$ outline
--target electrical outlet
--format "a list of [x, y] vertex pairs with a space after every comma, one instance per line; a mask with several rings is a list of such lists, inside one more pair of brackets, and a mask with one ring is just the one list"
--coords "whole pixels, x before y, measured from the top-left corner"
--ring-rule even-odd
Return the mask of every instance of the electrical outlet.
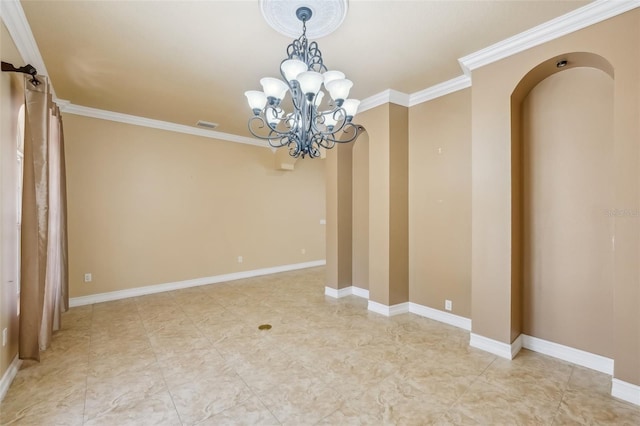
[[84, 282], [87, 283], [92, 281], [92, 274], [90, 273], [85, 273], [84, 276]]
[[301, 249], [301, 254], [304, 254], [302, 255], [306, 254], [306, 249], [304, 248]]
[[243, 263], [243, 256], [238, 256], [237, 258], [237, 262], [239, 263]]
[[7, 342], [8, 329], [6, 328], [4, 328], [2, 332], [2, 345], [3, 347], [6, 346]]
[[445, 310], [450, 311], [452, 310], [452, 301], [450, 300], [445, 300]]

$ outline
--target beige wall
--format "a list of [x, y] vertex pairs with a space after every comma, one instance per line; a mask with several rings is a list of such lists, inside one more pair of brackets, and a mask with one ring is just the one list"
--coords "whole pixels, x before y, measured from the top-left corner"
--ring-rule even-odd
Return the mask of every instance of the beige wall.
[[614, 217], [606, 214], [613, 204], [613, 79], [600, 69], [581, 67], [554, 74], [538, 84], [523, 101], [522, 122], [524, 173], [524, 254], [523, 333], [612, 358], [613, 338], [613, 253], [611, 244]]
[[352, 282], [352, 169], [352, 144], [339, 144], [326, 153], [326, 216], [327, 220], [326, 231], [327, 235], [326, 246], [326, 286], [337, 289], [351, 286]]
[[[1, 379], [18, 352], [18, 327], [19, 319], [17, 311], [18, 300], [17, 289], [18, 274], [17, 263], [17, 211], [16, 207], [17, 197], [17, 124], [18, 112], [24, 100], [23, 87], [23, 77], [20, 73], [0, 73], [0, 226], [0, 259], [0, 332], [6, 328], [8, 332], [8, 341], [6, 346], [0, 348], [0, 377]], [[3, 22], [0, 26], [0, 49], [3, 61], [12, 63], [17, 66], [25, 65], [15, 45]]]
[[389, 306], [409, 301], [409, 282], [408, 273], [409, 251], [408, 234], [409, 230], [408, 205], [408, 151], [409, 147], [408, 128], [408, 108], [394, 104], [390, 104], [389, 111], [390, 132], [389, 137], [390, 186], [389, 191], [389, 251], [388, 256], [390, 265], [389, 276]]
[[[394, 104], [386, 104], [358, 114], [357, 122], [366, 129], [368, 150], [355, 150], [357, 157], [352, 164], [360, 165], [357, 171], [356, 181], [361, 183], [365, 173], [368, 174], [368, 269], [370, 299], [387, 306], [408, 302], [408, 109]], [[362, 166], [368, 153], [368, 167]]]
[[471, 89], [465, 89], [410, 108], [409, 115], [409, 286], [411, 302], [443, 311], [445, 300], [451, 300], [454, 314], [471, 318]]
[[[640, 37], [640, 10], [635, 10], [473, 71], [472, 104], [472, 308], [473, 332], [509, 344], [514, 336], [512, 325], [512, 303], [522, 303], [513, 299], [512, 288], [513, 243], [512, 202], [511, 96], [518, 83], [532, 69], [545, 61], [559, 59], [571, 52], [590, 52], [598, 55], [610, 62], [614, 70], [613, 165], [614, 208], [637, 209], [640, 201], [639, 151], [640, 127], [638, 120], [639, 99]], [[640, 254], [640, 224], [637, 218], [625, 217], [614, 219], [615, 233], [613, 300], [613, 357], [615, 361], [615, 377], [634, 384], [640, 384], [640, 281], [638, 261]]]
[[[325, 216], [324, 160], [316, 159], [296, 162], [294, 171], [274, 171], [274, 154], [268, 149], [66, 114], [64, 118], [68, 182], [70, 292], [73, 297], [268, 267], [325, 259], [325, 228], [320, 222]], [[83, 283], [83, 273], [93, 273], [93, 283]], [[237, 256], [243, 256], [244, 264], [237, 263]]]
[[389, 134], [390, 130], [389, 115], [389, 104], [385, 104], [358, 114], [356, 121], [366, 129], [369, 148], [369, 203], [368, 207], [369, 215], [369, 285], [370, 299], [388, 306], [389, 294], [389, 217], [389, 200], [388, 196], [390, 187], [389, 176], [390, 171], [389, 156]]
[[352, 189], [353, 193], [352, 206], [352, 244], [353, 248], [352, 261], [352, 282], [354, 286], [365, 289], [369, 289], [369, 139], [368, 133], [364, 132], [353, 145], [352, 172]]

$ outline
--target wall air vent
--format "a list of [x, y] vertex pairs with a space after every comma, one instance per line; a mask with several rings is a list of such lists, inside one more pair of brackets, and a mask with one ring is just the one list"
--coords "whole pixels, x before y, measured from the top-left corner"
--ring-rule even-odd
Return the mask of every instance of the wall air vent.
[[196, 124], [196, 126], [208, 129], [213, 129], [217, 128], [219, 124], [205, 121], [201, 120], [199, 120]]

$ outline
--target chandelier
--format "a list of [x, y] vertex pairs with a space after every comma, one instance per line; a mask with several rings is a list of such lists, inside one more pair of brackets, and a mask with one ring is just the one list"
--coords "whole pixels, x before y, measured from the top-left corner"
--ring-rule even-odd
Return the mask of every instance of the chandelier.
[[[281, 62], [280, 69], [282, 79], [267, 77], [260, 79], [263, 91], [248, 91], [244, 93], [254, 114], [248, 121], [249, 130], [255, 137], [268, 141], [273, 148], [288, 147], [291, 157], [308, 156], [313, 158], [321, 156], [320, 148], [331, 149], [337, 143], [347, 143], [355, 140], [364, 128], [351, 122], [361, 101], [347, 98], [353, 82], [345, 78], [345, 73], [334, 70], [327, 70], [317, 43], [308, 41], [306, 34], [306, 22], [313, 16], [309, 7], [301, 7], [296, 10], [296, 16], [302, 23], [302, 35], [287, 46], [287, 58]], [[285, 112], [283, 103], [287, 93], [290, 93], [292, 112]], [[329, 95], [324, 105], [325, 95], [322, 86]]]

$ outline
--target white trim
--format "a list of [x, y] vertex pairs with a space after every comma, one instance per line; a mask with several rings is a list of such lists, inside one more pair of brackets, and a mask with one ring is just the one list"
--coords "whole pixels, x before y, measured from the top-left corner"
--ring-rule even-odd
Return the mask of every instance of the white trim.
[[640, 6], [640, 0], [615, 1], [607, 0], [597, 0], [582, 7], [487, 47], [463, 57], [458, 60], [466, 76], [470, 76], [473, 70], [521, 52], [528, 49], [550, 41], [624, 13]]
[[409, 107], [413, 106], [447, 95], [463, 89], [471, 87], [471, 78], [467, 75], [463, 75], [435, 85], [420, 91], [409, 94]]
[[394, 305], [389, 306], [370, 300], [368, 302], [368, 310], [388, 317], [405, 313], [409, 313], [409, 302], [406, 302]]
[[409, 95], [405, 93], [391, 89], [386, 90], [389, 94], [389, 103], [391, 103], [406, 107], [410, 106], [409, 105]]
[[409, 106], [409, 100], [410, 96], [408, 94], [391, 89], [386, 90], [373, 95], [362, 100], [358, 109], [358, 114], [365, 111], [387, 103], [392, 103], [407, 107]]
[[598, 355], [556, 343], [538, 338], [522, 334], [522, 344], [524, 348], [588, 368], [613, 376], [614, 368], [614, 360]]
[[520, 352], [523, 347], [522, 339], [522, 335], [519, 335], [511, 344], [511, 359], [515, 358], [516, 355]]
[[508, 344], [491, 339], [474, 333], [470, 333], [470, 346], [489, 352], [506, 359], [513, 359], [520, 350], [522, 346], [522, 341], [520, 336], [514, 340], [513, 344]]
[[242, 279], [290, 271], [325, 265], [325, 260], [314, 261], [259, 269], [201, 278], [140, 287], [123, 290], [71, 298], [69, 302], [69, 307], [74, 307], [116, 300], [169, 291], [204, 285], [213, 284]]
[[351, 287], [352, 291], [352, 295], [363, 298], [368, 299], [369, 299], [369, 290], [354, 286]]
[[471, 78], [465, 74], [416, 92], [408, 94], [389, 89], [364, 99], [359, 106], [358, 113], [368, 110], [387, 103], [392, 103], [407, 107], [411, 107], [455, 92], [466, 88], [471, 87]]
[[611, 395], [614, 397], [636, 405], [640, 405], [640, 386], [636, 385], [617, 379], [613, 378], [612, 383]]
[[[597, 0], [582, 7], [523, 32], [458, 59], [464, 75], [435, 85], [417, 92], [409, 94], [389, 89], [366, 98], [360, 104], [359, 113], [387, 103], [392, 103], [407, 107], [411, 107], [471, 86], [471, 74], [473, 70], [499, 60], [621, 14], [640, 6], [640, 0], [613, 1], [609, 0]], [[56, 99], [52, 81], [50, 79], [51, 91], [63, 112], [148, 127], [228, 141], [264, 147], [269, 147], [267, 143], [261, 140], [227, 133], [201, 129], [189, 126], [82, 106], [72, 104], [68, 101]], [[40, 74], [49, 75], [19, 0], [1, 0], [0, 15], [24, 60], [37, 68]]]
[[3, 375], [0, 381], [0, 402], [3, 400], [10, 387], [10, 386], [19, 370], [22, 363], [22, 360], [19, 359], [17, 353], [13, 360]]
[[325, 295], [336, 299], [345, 297], [351, 295], [352, 295], [352, 287], [347, 287], [340, 289], [336, 289], [329, 287], [325, 286]]
[[410, 302], [409, 305], [409, 312], [424, 317], [444, 323], [469, 331], [471, 330], [471, 319], [421, 305], [416, 303]]
[[94, 108], [72, 104], [68, 101], [56, 98], [56, 102], [63, 113], [79, 115], [94, 118], [118, 122], [140, 126], [175, 132], [221, 140], [258, 146], [268, 148], [270, 147], [267, 142], [255, 138], [245, 137], [213, 130], [209, 130], [158, 120], [152, 119]]
[[369, 297], [369, 290], [353, 286], [349, 286], [341, 289], [336, 289], [329, 287], [325, 287], [325, 295], [334, 298], [340, 298], [352, 295], [363, 298], [368, 299]]
[[[49, 75], [25, 14], [19, 0], [2, 0], [0, 3], [0, 16], [5, 24], [15, 44], [18, 51], [22, 57], [23, 61], [32, 65], [37, 69], [39, 75]], [[50, 91], [55, 99], [55, 92], [53, 87], [53, 83], [49, 79]], [[20, 67], [23, 64], [15, 64]]]

